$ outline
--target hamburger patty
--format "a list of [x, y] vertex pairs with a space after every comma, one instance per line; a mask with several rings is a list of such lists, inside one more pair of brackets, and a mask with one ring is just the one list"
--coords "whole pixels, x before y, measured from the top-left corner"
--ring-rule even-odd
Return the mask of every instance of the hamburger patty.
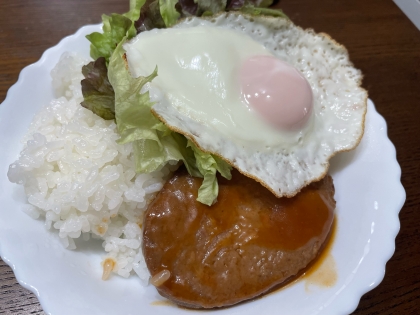
[[143, 253], [154, 284], [161, 295], [183, 306], [194, 308], [210, 308], [228, 306], [257, 296], [295, 275], [315, 257], [326, 239], [332, 224], [335, 205], [332, 179], [329, 175], [319, 182], [311, 184], [293, 198], [278, 198], [258, 183], [234, 170], [232, 180], [219, 179], [219, 194], [217, 203], [210, 207], [204, 205], [196, 201], [197, 195], [202, 179], [192, 177], [184, 170], [180, 170], [168, 181], [149, 207], [144, 220]]

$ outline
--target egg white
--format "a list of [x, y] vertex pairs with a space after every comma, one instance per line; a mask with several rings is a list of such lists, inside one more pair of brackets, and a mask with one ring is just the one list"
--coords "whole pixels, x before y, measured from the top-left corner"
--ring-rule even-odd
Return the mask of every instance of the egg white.
[[[263, 46], [271, 54], [291, 64], [299, 70], [308, 81], [312, 89], [314, 100], [312, 118], [309, 125], [302, 131], [291, 133], [278, 133], [278, 141], [265, 141], [265, 138], [272, 139], [272, 135], [260, 133], [261, 141], [246, 141], [246, 133], [253, 135], [254, 124], [248, 124], [249, 128], [242, 129], [243, 137], [235, 130], [230, 131], [197, 118], [188, 107], [173, 101], [167, 95], [164, 87], [150, 83], [150, 98], [156, 102], [152, 108], [152, 112], [171, 129], [185, 135], [204, 151], [218, 155], [247, 176], [254, 178], [274, 193], [278, 197], [295, 195], [303, 187], [314, 181], [321, 179], [327, 172], [330, 158], [338, 152], [353, 149], [359, 142], [363, 134], [365, 116], [367, 105], [367, 92], [360, 87], [362, 74], [350, 63], [346, 49], [324, 34], [317, 34], [310, 30], [303, 30], [285, 18], [253, 17], [235, 13], [224, 13], [212, 18], [189, 18], [177, 24], [176, 29], [207, 27], [226, 29], [241, 33]], [[135, 72], [136, 64], [134, 55], [127, 46], [127, 57], [131, 73]], [[171, 49], [163, 44], [161, 49]]]

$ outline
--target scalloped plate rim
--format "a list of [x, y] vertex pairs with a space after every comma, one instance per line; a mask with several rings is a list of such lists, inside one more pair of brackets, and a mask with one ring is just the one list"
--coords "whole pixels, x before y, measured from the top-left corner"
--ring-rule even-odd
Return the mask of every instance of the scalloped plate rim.
[[[364, 280], [365, 284], [353, 287], [353, 298], [348, 300], [347, 306], [342, 304], [341, 310], [348, 314], [354, 311], [357, 307], [362, 296], [379, 285], [383, 279], [385, 274], [385, 268], [386, 264], [395, 252], [395, 240], [400, 228], [400, 224], [398, 215], [405, 201], [406, 196], [405, 191], [401, 183], [401, 169], [396, 158], [396, 151], [395, 147], [387, 136], [387, 125], [385, 120], [376, 110], [372, 102], [373, 119], [378, 119], [383, 126], [383, 131], [382, 136], [388, 149], [394, 160], [394, 167], [387, 172], [392, 173], [395, 180], [393, 183], [395, 190], [395, 195], [399, 196], [395, 202], [395, 209], [392, 214], [394, 215], [394, 225], [393, 230], [390, 230], [388, 235], [392, 242], [390, 247], [382, 252], [382, 257], [378, 257], [377, 261], [380, 261], [381, 266], [369, 280]], [[67, 36], [60, 40], [58, 44], [46, 50], [38, 61], [25, 67], [20, 73], [17, 81], [14, 85], [10, 87], [3, 102], [0, 106], [0, 115], [6, 110], [5, 107], [12, 103], [12, 99], [24, 82], [26, 73], [37, 67], [41, 68], [46, 60], [51, 54], [58, 53], [64, 44], [68, 41], [74, 40], [83, 35], [86, 29], [100, 28], [101, 24], [86, 25], [80, 28], [72, 35]], [[24, 278], [16, 267], [13, 262], [13, 258], [5, 257], [3, 248], [0, 241], [0, 255], [3, 259], [13, 270], [20, 285], [33, 292], [38, 298], [43, 308], [47, 313], [49, 307], [44, 300], [42, 292], [39, 292], [37, 288], [26, 282]]]

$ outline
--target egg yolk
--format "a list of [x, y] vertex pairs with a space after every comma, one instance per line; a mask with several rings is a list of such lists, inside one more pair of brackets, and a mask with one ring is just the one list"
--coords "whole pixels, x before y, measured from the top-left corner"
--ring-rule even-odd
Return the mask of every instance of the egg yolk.
[[246, 103], [250, 108], [255, 110], [265, 121], [277, 129], [293, 130], [302, 128], [307, 122], [312, 111], [313, 96], [311, 88], [308, 82], [298, 70], [289, 64], [273, 56], [261, 55], [250, 57], [242, 63], [239, 75], [241, 88], [241, 92]]

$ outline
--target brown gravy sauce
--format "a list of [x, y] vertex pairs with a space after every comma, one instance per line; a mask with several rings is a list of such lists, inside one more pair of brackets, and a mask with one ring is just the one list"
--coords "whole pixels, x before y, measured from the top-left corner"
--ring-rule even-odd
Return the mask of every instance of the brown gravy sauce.
[[335, 241], [337, 230], [337, 218], [334, 217], [330, 232], [324, 244], [317, 257], [305, 268], [301, 270], [298, 274], [294, 276], [270, 290], [269, 294], [275, 293], [281, 290], [283, 290], [293, 285], [299, 281], [305, 281], [305, 290], [310, 292], [309, 285], [316, 285], [320, 287], [330, 287], [334, 286], [338, 277], [334, 258], [331, 253], [332, 248]]
[[[335, 217], [328, 237], [323, 247], [320, 251], [318, 256], [305, 268], [302, 270], [295, 276], [273, 288], [270, 292], [259, 297], [257, 299], [263, 298], [268, 295], [273, 294], [290, 287], [299, 281], [305, 281], [305, 291], [310, 291], [309, 285], [317, 285], [323, 287], [331, 287], [335, 285], [338, 277], [334, 261], [334, 258], [331, 253], [336, 236], [338, 227], [337, 226], [337, 218]], [[181, 308], [187, 310], [191, 310], [191, 309], [180, 306], [168, 300], [157, 300], [150, 303], [154, 306], [169, 306]]]
[[[235, 171], [232, 180], [219, 179], [220, 188], [218, 202], [210, 208], [196, 201], [196, 193], [202, 182], [180, 173], [168, 182], [149, 208], [145, 220], [145, 233], [146, 241], [143, 250], [152, 276], [164, 270], [169, 270], [172, 276], [157, 288], [163, 296], [170, 295], [180, 302], [200, 299], [204, 302], [216, 292], [221, 292], [222, 298], [235, 292], [229, 286], [237, 285], [244, 296], [258, 295], [262, 293], [276, 281], [283, 281], [285, 273], [294, 274], [303, 266], [299, 255], [308, 256], [315, 238], [325, 240], [333, 220], [333, 211], [335, 204], [325, 191], [316, 189], [316, 184], [307, 187], [294, 198], [277, 198], [258, 183]], [[241, 279], [241, 275], [236, 267], [230, 270], [227, 266], [241, 255], [240, 263], [247, 262], [252, 270], [261, 268], [253, 265], [251, 260], [259, 259], [265, 263], [261, 270], [267, 265], [275, 276], [274, 280], [268, 276], [262, 277], [257, 271], [249, 274], [246, 282], [236, 284], [236, 279]], [[290, 251], [296, 250], [303, 253], [296, 256], [288, 256]], [[229, 302], [236, 303], [237, 298], [233, 296]], [[226, 280], [220, 276], [226, 274]], [[304, 246], [307, 252], [301, 251]], [[219, 305], [216, 300], [215, 307]]]
[[305, 269], [302, 275], [302, 278], [305, 282], [305, 287], [308, 292], [308, 290], [310, 285], [316, 285], [320, 287], [330, 287], [334, 286], [337, 281], [338, 275], [334, 257], [331, 253], [337, 231], [337, 220], [338, 219], [334, 218], [333, 225], [328, 239], [323, 249], [320, 253], [318, 257]]

